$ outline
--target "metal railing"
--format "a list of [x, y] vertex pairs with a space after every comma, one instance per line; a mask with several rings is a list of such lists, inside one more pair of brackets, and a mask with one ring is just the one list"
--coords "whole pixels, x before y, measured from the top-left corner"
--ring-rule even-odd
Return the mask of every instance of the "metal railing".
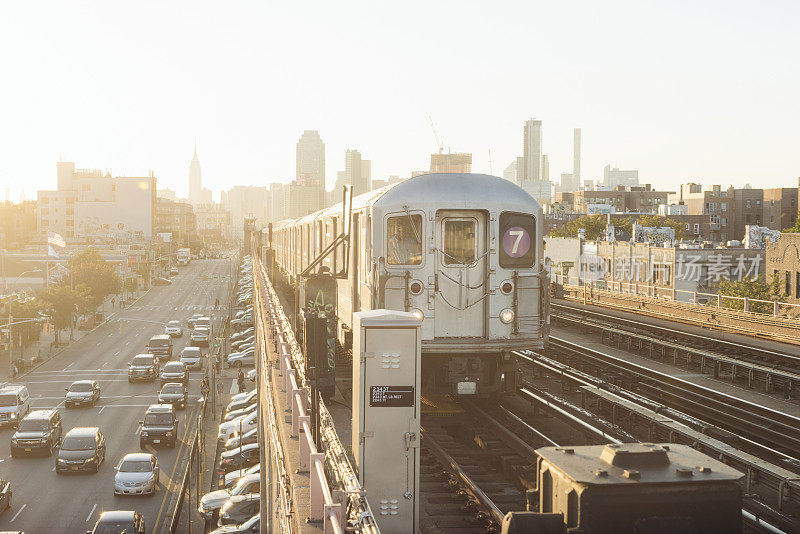
[[[191, 441], [189, 456], [183, 476], [175, 507], [169, 525], [169, 534], [175, 534], [178, 530], [182, 520], [182, 513], [186, 504], [186, 512], [185, 525], [190, 525], [192, 521], [191, 492], [193, 485], [195, 496], [195, 509], [199, 506], [200, 494], [203, 481], [202, 476], [205, 450], [203, 422], [207, 400], [204, 396], [197, 417], [197, 423]], [[204, 521], [200, 520], [199, 524], [204, 527]], [[193, 473], [195, 478], [192, 482]]]
[[571, 287], [581, 290], [585, 287], [598, 291], [606, 291], [615, 293], [675, 301], [680, 303], [738, 311], [757, 316], [779, 318], [790, 318], [795, 319], [800, 313], [800, 304], [791, 303], [777, 300], [767, 300], [729, 295], [684, 290], [648, 284], [644, 282], [628, 281], [619, 281], [600, 279], [588, 279], [577, 276], [568, 276], [558, 273], [553, 273], [553, 281], [567, 288]]
[[284, 312], [274, 288], [260, 262], [256, 267], [254, 257], [254, 269], [258, 268], [258, 280], [265, 290], [267, 316], [261, 319], [269, 321], [278, 358], [279, 374], [282, 378], [287, 408], [291, 413], [291, 437], [298, 437], [301, 470], [308, 470], [310, 481], [310, 520], [323, 521], [325, 533], [364, 532], [374, 534], [379, 532], [373, 515], [348, 456], [337, 435], [332, 418], [323, 401], [319, 402], [320, 435], [324, 452], [318, 451], [312, 437], [311, 426], [309, 386], [304, 372], [305, 358], [292, 330], [291, 323]]

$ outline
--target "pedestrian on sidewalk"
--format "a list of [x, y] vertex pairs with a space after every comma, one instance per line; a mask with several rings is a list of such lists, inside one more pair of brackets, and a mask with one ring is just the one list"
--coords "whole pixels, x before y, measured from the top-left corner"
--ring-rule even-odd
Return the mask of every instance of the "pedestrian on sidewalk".
[[112, 309], [115, 308], [115, 298], [113, 298], [111, 299]]
[[239, 393], [241, 393], [245, 391], [245, 378], [241, 368], [238, 369], [237, 379], [239, 391]]

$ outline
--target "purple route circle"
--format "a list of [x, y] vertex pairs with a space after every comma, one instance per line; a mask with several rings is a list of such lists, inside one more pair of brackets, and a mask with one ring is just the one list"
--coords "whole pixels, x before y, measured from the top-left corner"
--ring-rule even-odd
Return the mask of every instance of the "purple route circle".
[[505, 233], [503, 237], [503, 247], [505, 254], [512, 258], [518, 258], [524, 256], [530, 249], [531, 242], [529, 234], [524, 228], [518, 227], [510, 227]]

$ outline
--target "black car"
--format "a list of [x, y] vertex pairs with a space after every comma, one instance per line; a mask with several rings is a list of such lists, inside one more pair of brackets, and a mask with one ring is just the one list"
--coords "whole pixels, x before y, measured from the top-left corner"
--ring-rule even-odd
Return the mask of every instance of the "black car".
[[87, 531], [87, 534], [145, 534], [146, 530], [144, 518], [139, 512], [133, 511], [106, 511], [101, 514], [92, 531]]
[[177, 408], [185, 409], [188, 396], [186, 385], [178, 382], [170, 382], [164, 384], [162, 387], [158, 397], [158, 402], [161, 404], [169, 404]]
[[128, 378], [128, 382], [143, 381], [154, 381], [156, 377], [157, 367], [155, 356], [151, 354], [140, 354], [135, 356], [129, 363]]
[[157, 444], [165, 444], [170, 447], [174, 448], [177, 440], [178, 424], [178, 420], [171, 404], [154, 404], [149, 407], [146, 412], [143, 420], [138, 423], [141, 425], [140, 442], [140, 448], [144, 449], [148, 443]]
[[236, 525], [241, 524], [260, 512], [260, 494], [254, 493], [240, 495], [232, 495], [219, 511], [218, 526], [229, 525]]
[[43, 452], [49, 457], [61, 442], [63, 429], [60, 415], [58, 411], [54, 409], [34, 410], [21, 420], [17, 429], [11, 439], [11, 457], [17, 457], [23, 454], [31, 454], [35, 452]]
[[100, 399], [101, 389], [97, 381], [93, 380], [80, 380], [72, 383], [70, 387], [66, 388], [65, 405], [67, 408], [76, 406], [93, 405]]
[[258, 443], [252, 443], [223, 452], [220, 457], [220, 469], [225, 473], [233, 470], [245, 468], [259, 463], [260, 457], [259, 447]]
[[2, 479], [0, 479], [0, 513], [10, 508], [12, 499], [12, 488], [10, 482]]
[[151, 337], [147, 345], [147, 352], [156, 355], [161, 360], [170, 360], [172, 357], [172, 339], [170, 335], [166, 334], [160, 334]]
[[174, 382], [179, 382], [188, 386], [189, 374], [184, 363], [180, 361], [170, 361], [162, 369], [160, 376], [160, 381], [162, 386], [167, 383]]
[[98, 427], [78, 427], [72, 429], [65, 435], [59, 450], [55, 466], [56, 473], [87, 471], [99, 472], [100, 464], [106, 459], [106, 446], [104, 436]]

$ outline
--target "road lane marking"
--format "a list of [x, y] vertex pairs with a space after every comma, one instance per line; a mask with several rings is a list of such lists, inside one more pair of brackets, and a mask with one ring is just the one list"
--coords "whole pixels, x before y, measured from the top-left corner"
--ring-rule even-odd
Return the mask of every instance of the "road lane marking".
[[101, 367], [102, 368], [106, 367], [108, 364], [108, 362], [106, 362], [102, 364]]
[[106, 406], [102, 406], [99, 411], [98, 414], [98, 415], [102, 413]]
[[50, 470], [52, 471], [56, 471], [54, 470], [56, 469], [54, 465], [52, 469]]
[[86, 519], [86, 522], [88, 522], [91, 518], [94, 513], [95, 509], [97, 508], [97, 504], [95, 503], [92, 508]]
[[68, 370], [71, 366], [75, 364], [74, 360], [73, 362], [72, 362], [65, 367], [64, 370]]
[[10, 521], [10, 522], [14, 522], [15, 520], [25, 508], [26, 508], [27, 504], [23, 504], [18, 511], [12, 518]]

